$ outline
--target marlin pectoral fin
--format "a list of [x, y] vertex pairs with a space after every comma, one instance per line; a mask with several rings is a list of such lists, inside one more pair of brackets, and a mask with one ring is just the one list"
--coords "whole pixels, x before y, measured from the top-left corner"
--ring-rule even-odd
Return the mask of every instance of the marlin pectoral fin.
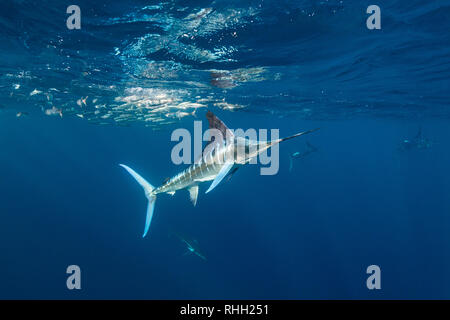
[[195, 207], [196, 205], [197, 199], [198, 197], [199, 187], [198, 185], [194, 185], [188, 189], [190, 196], [191, 202], [192, 202]]
[[230, 171], [234, 164], [233, 162], [228, 162], [226, 163], [225, 163], [218, 174], [209, 188], [206, 192], [207, 193], [208, 193], [216, 187], [223, 179], [228, 173]]

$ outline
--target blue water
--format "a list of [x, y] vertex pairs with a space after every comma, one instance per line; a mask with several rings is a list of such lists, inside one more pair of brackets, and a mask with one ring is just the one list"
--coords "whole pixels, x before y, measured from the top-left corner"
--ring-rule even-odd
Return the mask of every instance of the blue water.
[[[50, 1], [5, 0], [0, 7], [0, 299], [9, 298], [250, 299], [347, 299], [450, 298], [450, 166], [450, 81], [450, 1], [188, 1], [76, 1], [81, 10], [81, 30], [66, 29], [67, 8], [73, 1]], [[245, 167], [205, 196], [208, 183], [201, 185], [197, 207], [192, 207], [186, 190], [159, 196], [149, 235], [142, 239], [147, 204], [141, 188], [118, 164], [127, 163], [156, 186], [186, 167], [171, 163], [171, 132], [179, 127], [193, 131], [193, 120], [201, 120], [206, 128], [205, 110], [212, 110], [231, 128], [279, 128], [281, 137], [320, 126], [319, 132], [280, 144], [280, 169], [277, 175], [260, 176], [258, 164]], [[420, 127], [432, 147], [399, 151], [399, 143], [416, 135]], [[82, 268], [81, 291], [66, 289], [66, 267], [75, 264]], [[174, 231], [196, 240], [208, 261], [186, 254], [186, 246], [170, 232]], [[381, 290], [366, 289], [366, 268], [373, 263], [381, 268]], [[366, 29], [367, 8], [371, 3], [381, 7], [381, 30]], [[289, 172], [289, 155], [304, 151], [307, 140], [320, 150], [294, 162], [293, 171]]]

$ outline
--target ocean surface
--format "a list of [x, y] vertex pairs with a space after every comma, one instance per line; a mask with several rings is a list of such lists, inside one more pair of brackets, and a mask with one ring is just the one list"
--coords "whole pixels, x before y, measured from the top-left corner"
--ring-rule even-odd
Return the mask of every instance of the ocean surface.
[[[450, 299], [450, 1], [341, 1], [285, 0], [172, 1], [2, 0], [0, 4], [0, 299], [444, 299]], [[180, 127], [194, 132], [194, 121], [201, 121], [207, 129], [206, 111], [211, 110], [230, 128], [279, 129], [281, 137], [320, 127], [319, 131], [280, 144], [278, 174], [260, 175], [260, 165], [247, 165], [206, 195], [210, 182], [202, 183], [197, 204], [194, 208], [185, 189], [173, 195], [159, 195], [149, 234], [143, 238], [147, 201], [141, 188], [118, 164], [128, 164], [156, 187], [188, 166], [173, 164], [171, 133]], [[72, 264], [81, 268], [81, 290], [68, 290], [66, 268]], [[381, 29], [368, 30], [366, 8], [375, 3], [381, 10]], [[81, 11], [81, 29], [67, 29], [67, 7], [76, 3]], [[370, 264], [381, 269], [381, 289], [369, 290], [366, 284]], [[204, 258], [188, 252], [186, 242], [195, 243]]]

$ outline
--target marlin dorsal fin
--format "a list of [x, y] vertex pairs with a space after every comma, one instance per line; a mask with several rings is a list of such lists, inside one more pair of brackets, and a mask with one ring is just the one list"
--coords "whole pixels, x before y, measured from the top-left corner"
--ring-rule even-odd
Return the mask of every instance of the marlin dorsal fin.
[[212, 129], [216, 129], [220, 131], [224, 140], [226, 140], [233, 137], [234, 136], [231, 130], [216, 116], [210, 111], [206, 112], [206, 116], [209, 122], [209, 128]]
[[206, 112], [206, 117], [209, 122], [209, 129], [214, 129], [219, 131], [221, 135], [220, 138], [213, 133], [210, 137], [210, 141], [205, 145], [202, 151], [202, 155], [199, 156], [194, 163], [199, 163], [204, 158], [210, 154], [213, 150], [218, 148], [227, 143], [227, 139], [234, 139], [234, 135], [232, 131], [216, 116], [210, 111]]

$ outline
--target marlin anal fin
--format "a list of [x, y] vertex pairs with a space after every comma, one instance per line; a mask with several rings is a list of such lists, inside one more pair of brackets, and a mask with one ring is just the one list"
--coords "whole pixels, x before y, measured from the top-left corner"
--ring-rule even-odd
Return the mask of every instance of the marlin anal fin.
[[234, 165], [234, 162], [226, 162], [223, 166], [218, 174], [209, 188], [206, 192], [207, 193], [214, 189], [223, 179], [228, 173]]
[[196, 205], [199, 191], [199, 187], [198, 185], [194, 185], [188, 189], [190, 196], [191, 202], [192, 202], [195, 207]]

